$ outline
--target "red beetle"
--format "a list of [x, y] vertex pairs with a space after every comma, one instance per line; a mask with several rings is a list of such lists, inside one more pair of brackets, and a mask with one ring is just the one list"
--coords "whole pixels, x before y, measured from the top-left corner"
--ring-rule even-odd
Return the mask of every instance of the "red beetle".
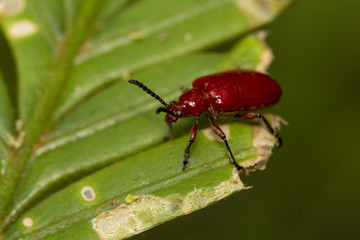
[[278, 140], [278, 148], [283, 144], [279, 135], [271, 126], [267, 120], [261, 113], [253, 112], [254, 110], [271, 106], [278, 102], [282, 94], [280, 86], [270, 77], [264, 74], [258, 72], [247, 70], [232, 70], [198, 78], [193, 83], [193, 88], [181, 95], [178, 102], [174, 101], [168, 104], [162, 99], [139, 81], [131, 79], [129, 83], [137, 85], [153, 97], [162, 103], [166, 107], [161, 107], [157, 109], [156, 114], [163, 112], [167, 113], [165, 117], [165, 122], [169, 125], [171, 131], [171, 123], [175, 122], [180, 118], [191, 116], [195, 116], [195, 123], [190, 133], [190, 140], [188, 145], [185, 150], [185, 154], [183, 164], [183, 170], [189, 165], [189, 154], [190, 148], [195, 139], [197, 132], [199, 118], [202, 113], [205, 113], [209, 120], [213, 131], [217, 135], [225, 142], [226, 148], [231, 161], [238, 171], [245, 170], [235, 160], [227, 141], [224, 133], [219, 126], [214, 123], [214, 120], [218, 118], [228, 118], [232, 117], [242, 119], [248, 119], [261, 118], [269, 130]]

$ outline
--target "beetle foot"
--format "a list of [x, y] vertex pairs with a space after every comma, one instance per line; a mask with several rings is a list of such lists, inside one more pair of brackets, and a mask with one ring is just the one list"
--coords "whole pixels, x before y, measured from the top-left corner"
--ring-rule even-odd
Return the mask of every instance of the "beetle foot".
[[185, 156], [185, 158], [183, 162], [182, 166], [183, 172], [186, 168], [187, 166], [188, 168], [189, 164], [188, 157], [189, 157], [187, 153]]
[[233, 164], [235, 168], [236, 168], [239, 173], [240, 176], [243, 172], [245, 175], [248, 175], [248, 172], [245, 168], [241, 166], [236, 162], [233, 163]]
[[241, 171], [245, 171], [245, 169], [241, 166], [235, 161], [234, 160], [233, 164], [236, 169], [240, 172]]
[[189, 163], [187, 159], [186, 158], [183, 162], [182, 168], [183, 170], [183, 172], [186, 168], [187, 167], [189, 166]]

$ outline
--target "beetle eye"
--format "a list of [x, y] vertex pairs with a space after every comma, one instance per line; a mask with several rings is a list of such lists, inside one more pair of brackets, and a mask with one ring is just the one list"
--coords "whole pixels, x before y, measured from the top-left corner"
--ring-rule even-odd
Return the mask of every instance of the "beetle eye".
[[171, 105], [175, 104], [177, 102], [175, 101], [171, 101], [170, 104]]
[[176, 112], [176, 116], [179, 117], [183, 116], [182, 115], [182, 111], [181, 110], [177, 110]]

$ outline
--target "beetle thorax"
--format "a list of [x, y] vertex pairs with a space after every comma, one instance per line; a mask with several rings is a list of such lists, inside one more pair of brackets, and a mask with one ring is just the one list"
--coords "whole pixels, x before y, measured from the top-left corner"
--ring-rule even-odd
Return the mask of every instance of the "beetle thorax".
[[179, 102], [182, 102], [186, 107], [189, 113], [189, 115], [196, 116], [197, 116], [204, 112], [209, 108], [210, 104], [209, 98], [205, 91], [205, 89], [201, 87], [202, 88], [195, 88], [191, 89], [183, 94], [179, 99]]
[[194, 88], [189, 90], [182, 95], [180, 97], [178, 102], [171, 102], [168, 108], [173, 114], [168, 113], [165, 117], [165, 122], [169, 124], [169, 123], [176, 122], [178, 118], [181, 118], [191, 116], [198, 116], [209, 108], [210, 104], [208, 97], [203, 88]]

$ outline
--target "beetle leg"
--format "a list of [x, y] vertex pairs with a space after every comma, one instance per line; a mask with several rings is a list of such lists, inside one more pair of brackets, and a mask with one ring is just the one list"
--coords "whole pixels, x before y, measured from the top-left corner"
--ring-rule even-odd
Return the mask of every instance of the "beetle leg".
[[214, 122], [213, 118], [209, 116], [208, 117], [209, 121], [210, 121], [213, 132], [223, 140], [226, 146], [227, 152], [231, 162], [238, 171], [245, 171], [245, 169], [237, 163], [230, 149], [229, 145], [227, 141], [226, 136], [219, 126], [217, 126]]
[[264, 122], [266, 126], [269, 130], [278, 140], [278, 147], [280, 148], [282, 145], [282, 140], [280, 136], [276, 131], [270, 124], [266, 118], [260, 113], [252, 112], [247, 112], [247, 113], [240, 115], [234, 116], [237, 118], [244, 119], [248, 119], [246, 120], [257, 118], [261, 118], [263, 122]]
[[190, 133], [190, 137], [188, 146], [186, 147], [185, 152], [183, 164], [183, 171], [189, 164], [189, 160], [188, 162], [189, 156], [190, 148], [195, 139], [197, 132], [199, 117], [197, 116], [195, 120], [195, 123]]

